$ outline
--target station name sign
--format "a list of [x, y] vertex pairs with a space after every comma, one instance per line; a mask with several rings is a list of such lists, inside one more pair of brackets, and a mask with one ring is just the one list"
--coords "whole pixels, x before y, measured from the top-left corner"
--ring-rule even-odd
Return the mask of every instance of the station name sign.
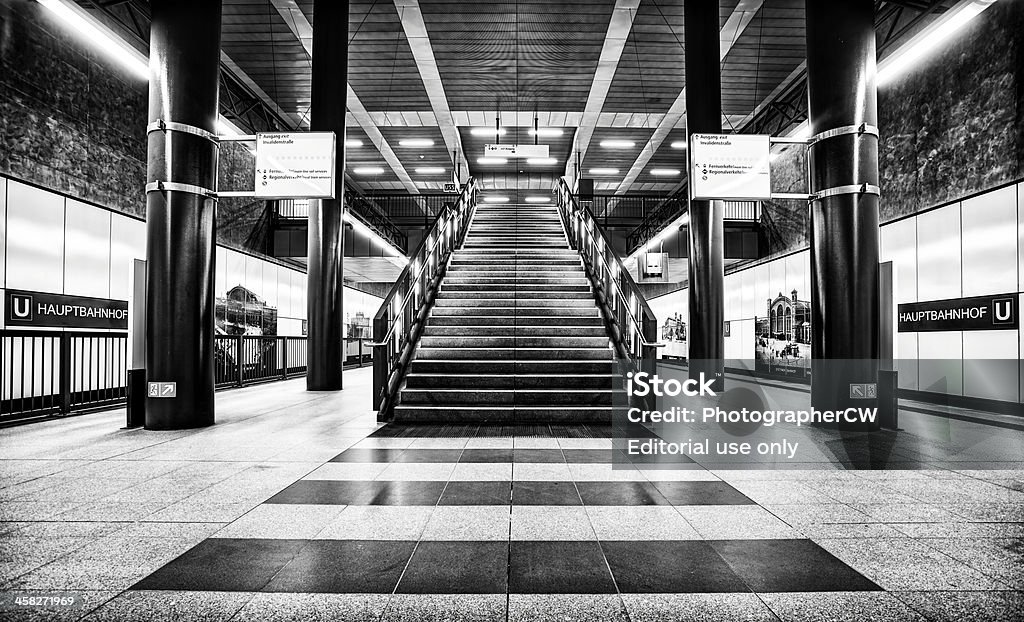
[[766, 200], [771, 198], [770, 159], [770, 136], [764, 135], [717, 134], [693, 134], [690, 139], [689, 158], [689, 186], [692, 200]]
[[1010, 330], [1019, 328], [1018, 305], [1018, 298], [1016, 294], [993, 295], [902, 304], [898, 305], [898, 332], [964, 331], [983, 330]]
[[536, 144], [538, 145], [528, 144], [522, 145], [518, 144], [485, 144], [484, 157], [523, 158], [549, 158], [549, 145]]
[[7, 289], [5, 293], [5, 319], [7, 328], [30, 327], [101, 329], [113, 329], [126, 330], [128, 326], [128, 305], [125, 301]]

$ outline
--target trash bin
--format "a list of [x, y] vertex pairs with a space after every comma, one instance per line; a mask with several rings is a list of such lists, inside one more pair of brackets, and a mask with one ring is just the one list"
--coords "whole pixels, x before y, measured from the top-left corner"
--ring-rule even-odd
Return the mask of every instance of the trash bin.
[[885, 429], [898, 430], [898, 372], [894, 370], [878, 370], [878, 415], [881, 427]]
[[146, 379], [146, 374], [144, 369], [130, 369], [127, 373], [127, 416], [126, 427], [130, 429], [143, 426], [145, 421]]

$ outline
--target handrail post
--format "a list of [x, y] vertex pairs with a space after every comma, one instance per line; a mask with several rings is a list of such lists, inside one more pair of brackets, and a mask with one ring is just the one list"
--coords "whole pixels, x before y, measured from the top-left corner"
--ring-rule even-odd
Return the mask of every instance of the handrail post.
[[372, 350], [373, 374], [373, 385], [372, 406], [373, 410], [378, 411], [378, 420], [384, 420], [387, 414], [380, 412], [387, 381], [389, 362], [389, 355], [388, 350], [390, 342], [383, 341], [388, 331], [389, 318], [387, 313], [384, 317], [374, 319], [374, 333], [375, 344]]
[[244, 365], [243, 363], [244, 335], [236, 335], [236, 358], [235, 356], [237, 380], [236, 381], [236, 386], [241, 387], [243, 386], [243, 375]]
[[70, 335], [63, 331], [60, 335], [60, 347], [59, 372], [60, 414], [65, 415], [70, 413], [71, 409], [71, 370]]
[[282, 371], [282, 379], [288, 379], [288, 338], [283, 336], [278, 338], [279, 339], [278, 344], [281, 349]]

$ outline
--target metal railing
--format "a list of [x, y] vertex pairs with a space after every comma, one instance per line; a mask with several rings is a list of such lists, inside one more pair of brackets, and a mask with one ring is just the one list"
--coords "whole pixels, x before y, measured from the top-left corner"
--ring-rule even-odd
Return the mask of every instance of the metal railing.
[[[682, 192], [665, 201], [655, 210], [646, 215], [643, 222], [632, 231], [627, 237], [627, 247], [630, 253], [634, 252], [659, 234], [664, 227], [684, 214], [688, 211], [688, 201], [686, 197], [686, 191], [685, 187]], [[760, 219], [761, 211], [761, 205], [759, 201], [724, 201], [724, 221], [757, 223]]]
[[581, 254], [586, 272], [597, 295], [598, 302], [609, 329], [619, 357], [629, 364], [635, 371], [651, 371], [658, 347], [658, 325], [656, 317], [591, 212], [580, 205], [563, 178], [557, 181], [558, 209], [571, 246]]
[[127, 394], [127, 334], [122, 332], [64, 332], [5, 329], [0, 331], [0, 420], [60, 414], [112, 405], [125, 401]]
[[[352, 216], [356, 218], [370, 229], [404, 253], [408, 252], [408, 240], [407, 236], [375, 201], [346, 186], [344, 194], [346, 208]], [[276, 200], [275, 214], [278, 225], [282, 221], [309, 219], [309, 200]]]
[[215, 335], [215, 384], [217, 388], [237, 387], [274, 380], [286, 379], [292, 376], [304, 373], [306, 369], [307, 337], [268, 336], [248, 335]]
[[476, 206], [476, 190], [474, 180], [470, 179], [459, 198], [438, 215], [374, 317], [373, 326], [374, 340], [373, 408], [378, 411], [378, 420], [390, 420], [394, 398], [435, 296], [437, 288], [445, 273], [451, 253], [461, 246]]
[[397, 221], [431, 223], [445, 208], [445, 204], [455, 203], [459, 195], [446, 194], [374, 193], [363, 196], [365, 200], [372, 203], [391, 219]]
[[642, 222], [650, 215], [663, 209], [667, 203], [678, 202], [675, 197], [637, 195], [594, 195], [592, 199], [582, 200], [577, 195], [577, 201], [589, 209], [595, 220], [605, 228], [612, 227], [635, 226], [638, 221]]

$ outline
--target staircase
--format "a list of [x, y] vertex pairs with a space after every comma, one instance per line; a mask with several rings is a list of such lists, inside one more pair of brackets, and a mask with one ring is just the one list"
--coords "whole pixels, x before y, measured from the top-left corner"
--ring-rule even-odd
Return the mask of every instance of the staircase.
[[553, 205], [498, 205], [483, 203], [478, 206], [462, 249], [455, 251], [420, 339], [394, 411], [394, 421], [444, 423], [611, 423], [613, 351], [579, 254], [568, 246], [557, 210]]

